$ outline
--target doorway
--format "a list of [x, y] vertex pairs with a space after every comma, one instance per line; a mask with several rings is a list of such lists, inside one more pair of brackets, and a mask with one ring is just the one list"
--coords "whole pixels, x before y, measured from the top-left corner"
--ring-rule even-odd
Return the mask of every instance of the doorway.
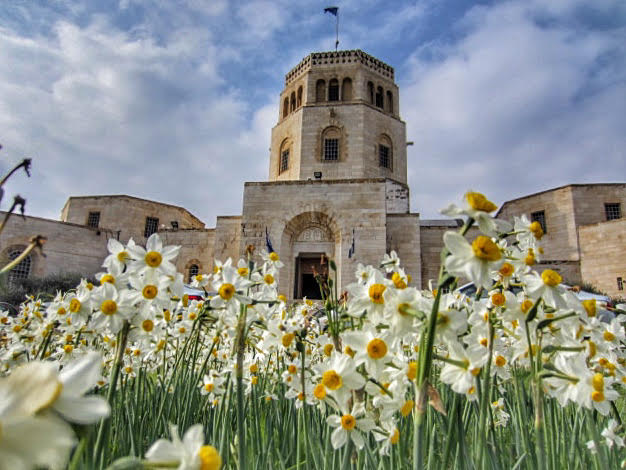
[[295, 274], [294, 298], [299, 299], [305, 298], [315, 300], [321, 300], [322, 298], [319, 285], [316, 279], [316, 275], [321, 275], [325, 280], [328, 276], [328, 259], [324, 253], [308, 253], [298, 255], [295, 260]]

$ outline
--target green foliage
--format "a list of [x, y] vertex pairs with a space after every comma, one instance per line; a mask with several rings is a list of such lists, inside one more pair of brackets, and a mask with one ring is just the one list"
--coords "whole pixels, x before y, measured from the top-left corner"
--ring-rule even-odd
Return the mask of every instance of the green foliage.
[[[75, 289], [76, 287], [85, 276], [79, 273], [57, 273], [42, 277], [34, 277], [15, 281], [11, 283], [8, 282], [7, 276], [1, 276], [0, 281], [0, 307], [8, 309], [13, 311], [18, 309], [20, 304], [29, 296], [39, 297], [43, 300], [49, 300], [53, 298], [58, 291], [66, 292]], [[94, 283], [93, 278], [88, 281]]]

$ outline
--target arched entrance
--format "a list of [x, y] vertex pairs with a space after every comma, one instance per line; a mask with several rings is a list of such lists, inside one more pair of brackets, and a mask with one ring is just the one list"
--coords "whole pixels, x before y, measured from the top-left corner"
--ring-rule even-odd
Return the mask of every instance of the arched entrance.
[[329, 259], [340, 259], [340, 233], [334, 221], [327, 214], [320, 212], [306, 212], [295, 217], [286, 224], [281, 241], [281, 250], [280, 257], [284, 260], [288, 283], [286, 287], [289, 296], [294, 299], [300, 299], [304, 297], [311, 299], [320, 299], [321, 297], [316, 275], [327, 276], [329, 271]]

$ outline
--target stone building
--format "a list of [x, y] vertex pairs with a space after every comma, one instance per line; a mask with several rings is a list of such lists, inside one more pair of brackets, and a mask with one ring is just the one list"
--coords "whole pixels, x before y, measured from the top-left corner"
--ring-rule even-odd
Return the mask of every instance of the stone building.
[[[278, 108], [278, 121], [271, 133], [268, 182], [245, 182], [242, 215], [217, 217], [215, 228], [210, 228], [184, 208], [129, 196], [102, 196], [70, 197], [62, 210], [60, 222], [33, 217], [13, 218], [0, 237], [0, 261], [11, 258], [33, 233], [47, 236], [46, 259], [34, 254], [18, 275], [45, 275], [57, 271], [75, 271], [90, 275], [100, 270], [100, 264], [106, 253], [107, 239], [112, 237], [124, 242], [131, 238], [141, 245], [151, 233], [158, 231], [165, 243], [182, 246], [176, 267], [189, 279], [193, 274], [212, 271], [214, 259], [240, 258], [250, 244], [260, 251], [271, 245], [285, 264], [280, 275], [279, 291], [289, 298], [315, 297], [317, 289], [313, 274], [328, 270], [327, 259], [336, 260], [340, 288], [353, 281], [357, 263], [377, 265], [385, 253], [395, 249], [416, 286], [424, 287], [438, 275], [443, 232], [458, 227], [455, 220], [421, 220], [418, 213], [410, 212], [405, 124], [400, 117], [400, 101], [393, 68], [360, 50], [312, 53], [287, 73]], [[621, 211], [626, 201], [626, 184], [606, 185], [572, 185], [508, 201], [500, 209], [499, 216], [508, 218], [524, 213], [536, 219], [543, 212], [543, 223], [547, 228], [545, 265], [558, 269], [569, 282], [587, 280], [612, 293], [626, 275], [626, 245]], [[609, 243], [608, 253], [603, 253], [597, 239]]]

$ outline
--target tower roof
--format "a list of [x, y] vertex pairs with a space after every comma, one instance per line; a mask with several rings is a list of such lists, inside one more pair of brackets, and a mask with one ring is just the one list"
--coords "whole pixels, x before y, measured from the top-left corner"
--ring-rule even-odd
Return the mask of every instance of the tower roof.
[[345, 50], [341, 51], [315, 52], [308, 55], [297, 65], [288, 72], [285, 77], [285, 84], [286, 86], [298, 78], [303, 74], [313, 69], [337, 64], [360, 63], [382, 76], [393, 81], [394, 79], [394, 71], [393, 67], [374, 57], [360, 50]]

